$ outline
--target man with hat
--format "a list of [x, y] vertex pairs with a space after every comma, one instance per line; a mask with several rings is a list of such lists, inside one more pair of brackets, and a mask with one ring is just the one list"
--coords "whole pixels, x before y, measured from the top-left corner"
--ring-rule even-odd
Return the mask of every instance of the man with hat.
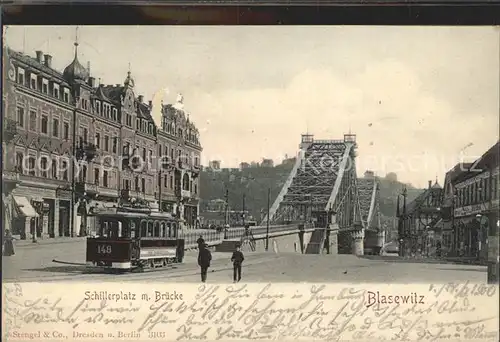
[[208, 244], [203, 244], [203, 247], [200, 249], [198, 259], [198, 265], [200, 266], [201, 270], [201, 278], [202, 282], [206, 282], [208, 268], [210, 267], [210, 263], [212, 259], [211, 253], [208, 249]]

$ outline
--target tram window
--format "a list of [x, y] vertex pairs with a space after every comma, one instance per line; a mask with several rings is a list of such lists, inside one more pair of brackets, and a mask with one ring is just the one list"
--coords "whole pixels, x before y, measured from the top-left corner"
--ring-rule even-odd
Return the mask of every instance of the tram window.
[[151, 237], [153, 236], [153, 221], [149, 221], [147, 226], [148, 228], [148, 235], [146, 236]]
[[159, 236], [164, 237], [168, 236], [167, 235], [166, 232], [167, 234], [165, 227], [165, 222], [161, 222], [160, 229], [160, 233], [161, 235]]
[[172, 231], [171, 223], [168, 223], [166, 224], [167, 228], [168, 231], [165, 232], [167, 237], [171, 237], [171, 232], [172, 234], [171, 229]]
[[154, 235], [155, 237], [159, 237], [161, 236], [160, 233], [160, 225], [159, 221], [155, 221], [154, 224]]
[[176, 237], [177, 233], [177, 225], [178, 224], [174, 223], [172, 225], [171, 233], [168, 235], [171, 237]]
[[104, 221], [103, 221], [101, 225], [102, 231], [102, 235], [100, 236], [104, 237], [107, 237], [108, 235], [108, 222]]
[[143, 237], [147, 237], [147, 223], [146, 221], [142, 221], [141, 224], [141, 232], [140, 236]]

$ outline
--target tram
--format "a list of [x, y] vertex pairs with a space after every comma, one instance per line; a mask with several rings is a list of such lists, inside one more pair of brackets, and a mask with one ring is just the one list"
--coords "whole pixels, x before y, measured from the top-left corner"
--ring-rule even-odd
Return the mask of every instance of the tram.
[[111, 269], [125, 270], [165, 267], [173, 263], [181, 263], [184, 255], [184, 239], [178, 239], [179, 220], [168, 213], [153, 211], [149, 208], [141, 208], [121, 206], [117, 208], [91, 208], [89, 215], [96, 217], [97, 225], [97, 236], [87, 238], [86, 255], [87, 265]]

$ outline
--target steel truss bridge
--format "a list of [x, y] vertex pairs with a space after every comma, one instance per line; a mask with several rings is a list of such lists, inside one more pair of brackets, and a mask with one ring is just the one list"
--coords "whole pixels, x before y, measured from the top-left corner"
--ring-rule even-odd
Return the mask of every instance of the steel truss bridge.
[[[379, 245], [384, 242], [379, 241], [383, 234], [380, 224], [379, 201], [379, 187], [375, 177], [358, 178], [356, 172], [356, 134], [345, 134], [343, 140], [315, 140], [313, 135], [305, 134], [302, 139], [294, 166], [280, 192], [269, 210], [269, 219], [271, 225], [289, 224], [295, 222], [314, 222], [316, 229], [307, 248], [308, 253], [321, 253], [325, 250], [329, 253], [349, 253], [362, 254], [367, 245]], [[268, 217], [263, 220], [262, 225], [266, 224]]]

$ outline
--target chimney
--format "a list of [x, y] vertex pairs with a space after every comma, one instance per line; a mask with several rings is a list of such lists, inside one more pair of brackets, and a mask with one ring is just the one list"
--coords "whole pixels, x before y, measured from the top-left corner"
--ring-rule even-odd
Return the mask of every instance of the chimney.
[[88, 85], [92, 87], [93, 89], [95, 86], [95, 78], [93, 77], [89, 77], [88, 81]]
[[48, 54], [46, 54], [44, 55], [45, 59], [45, 63], [44, 63], [47, 67], [51, 68], [52, 58], [52, 56]]
[[39, 63], [43, 63], [43, 52], [39, 50], [37, 51], [36, 52], [36, 59]]
[[116, 87], [120, 87], [122, 85], [120, 84], [116, 84]]
[[148, 103], [149, 107], [152, 108], [152, 100], [149, 100]]
[[139, 95], [138, 98], [138, 102], [142, 104], [143, 102], [144, 96], [143, 95]]
[[428, 188], [430, 189], [432, 186], [432, 180], [429, 180], [428, 183]]

